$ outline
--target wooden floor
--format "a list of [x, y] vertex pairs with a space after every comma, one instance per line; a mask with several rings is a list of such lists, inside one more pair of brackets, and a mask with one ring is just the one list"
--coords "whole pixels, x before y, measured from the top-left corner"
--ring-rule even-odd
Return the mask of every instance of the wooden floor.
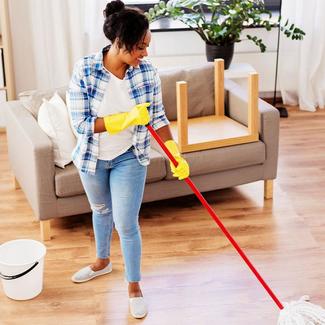
[[[64, 218], [53, 222], [54, 239], [46, 244], [47, 250], [43, 292], [35, 299], [28, 301], [13, 301], [6, 297], [0, 288], [0, 324], [68, 324], [90, 324], [208, 325], [212, 324], [229, 325], [261, 325], [276, 324], [278, 309], [228, 242], [194, 196], [142, 205], [141, 222], [143, 241], [143, 291], [149, 306], [149, 315], [143, 320], [134, 320], [129, 316], [126, 286], [123, 276], [123, 267], [117, 234], [113, 237], [112, 258], [114, 269], [111, 274], [80, 285], [72, 284], [70, 277], [75, 271], [91, 262], [95, 256], [94, 240], [89, 215]], [[303, 112], [293, 109], [288, 119], [281, 119], [280, 148], [278, 177], [275, 183], [273, 200], [263, 201], [263, 183], [259, 182], [233, 188], [206, 193], [206, 198], [282, 302], [297, 299], [302, 295], [309, 294], [313, 303], [325, 305], [325, 110], [314, 113]], [[1, 134], [0, 171], [0, 242], [18, 238], [31, 238], [39, 240], [39, 223], [33, 219], [32, 212], [21, 190], [13, 190], [12, 177], [7, 160], [5, 135]]]

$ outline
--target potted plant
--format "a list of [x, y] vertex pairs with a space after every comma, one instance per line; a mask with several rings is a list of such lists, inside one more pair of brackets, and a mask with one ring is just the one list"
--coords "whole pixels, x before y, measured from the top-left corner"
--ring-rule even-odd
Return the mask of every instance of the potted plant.
[[[212, 61], [216, 58], [223, 58], [225, 61], [225, 68], [227, 69], [231, 62], [234, 51], [234, 44], [241, 41], [242, 32], [244, 28], [251, 27], [263, 27], [270, 32], [272, 27], [280, 23], [280, 29], [285, 35], [293, 40], [301, 40], [306, 33], [287, 20], [283, 25], [281, 17], [275, 22], [271, 20], [272, 16], [272, 12], [266, 9], [263, 0], [170, 0], [167, 2], [161, 1], [145, 13], [150, 22], [154, 21], [163, 17], [169, 17], [182, 22], [199, 34], [206, 44], [206, 55], [208, 61]], [[261, 52], [265, 51], [266, 47], [262, 40], [255, 36], [246, 35], [247, 39], [253, 42], [260, 48]]]

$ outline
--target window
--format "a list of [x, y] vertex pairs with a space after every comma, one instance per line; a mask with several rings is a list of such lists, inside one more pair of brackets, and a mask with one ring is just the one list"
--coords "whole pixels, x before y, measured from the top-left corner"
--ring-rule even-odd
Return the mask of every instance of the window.
[[154, 4], [159, 2], [159, 0], [131, 0], [124, 0], [126, 1], [122, 1], [127, 5], [135, 5], [139, 4], [143, 5], [150, 4]]
[[272, 10], [279, 10], [280, 8], [280, 4], [281, 0], [265, 0], [264, 2], [267, 9]]
[[[163, 18], [159, 20], [152, 23], [150, 29], [155, 32], [172, 31], [176, 31], [189, 30], [189, 27], [186, 26], [179, 22], [172, 20], [168, 18]], [[161, 0], [124, 0], [125, 4], [132, 6], [138, 7], [144, 11], [147, 11], [157, 3]], [[265, 5], [266, 9], [273, 11], [278, 11], [279, 12], [281, 0], [264, 0]], [[162, 0], [167, 2], [169, 0]]]
[[[139, 8], [144, 11], [147, 11], [157, 3], [161, 0], [124, 0], [123, 2], [127, 5], [131, 6], [135, 6]], [[167, 3], [167, 0], [166, 1]]]
[[[159, 2], [161, 0], [124, 0], [125, 4], [132, 6], [133, 5], [138, 7], [145, 11], [146, 11], [155, 4]], [[279, 10], [280, 8], [280, 4], [281, 0], [264, 0], [265, 5], [267, 9], [272, 10]], [[164, 0], [166, 1], [168, 0]]]

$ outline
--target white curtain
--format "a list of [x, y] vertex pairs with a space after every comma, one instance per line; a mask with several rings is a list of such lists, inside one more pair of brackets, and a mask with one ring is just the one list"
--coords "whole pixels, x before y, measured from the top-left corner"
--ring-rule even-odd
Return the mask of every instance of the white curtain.
[[282, 17], [288, 18], [298, 26], [305, 31], [306, 35], [303, 41], [295, 41], [288, 39], [282, 34], [280, 44], [279, 77], [281, 88], [282, 97], [285, 104], [292, 105], [299, 105], [301, 110], [315, 111], [317, 107], [321, 108], [325, 108], [325, 0], [283, 0], [282, 7]]
[[103, 32], [103, 25], [104, 21], [103, 10], [105, 9], [106, 5], [109, 0], [85, 0], [85, 13], [84, 18], [85, 26], [84, 24], [85, 38], [85, 46], [86, 54], [97, 51], [101, 48], [108, 44], [109, 41], [106, 38]]
[[99, 0], [29, 0], [29, 13], [32, 26], [31, 44], [35, 63], [35, 77], [36, 83], [35, 87], [39, 89], [44, 89], [63, 86], [67, 84], [71, 76], [73, 66], [77, 59], [87, 54], [97, 51], [108, 43], [102, 31], [103, 17], [102, 13], [107, 1]]

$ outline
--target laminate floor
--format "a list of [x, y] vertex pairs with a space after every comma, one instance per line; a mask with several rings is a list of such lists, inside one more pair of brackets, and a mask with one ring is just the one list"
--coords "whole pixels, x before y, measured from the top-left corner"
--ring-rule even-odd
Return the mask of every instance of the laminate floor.
[[[163, 325], [267, 325], [276, 324], [279, 311], [277, 307], [206, 212], [194, 195], [181, 198], [144, 204], [140, 214], [143, 241], [142, 288], [149, 306], [149, 314], [144, 320], [133, 320], [128, 313], [127, 286], [123, 276], [123, 263], [117, 233], [113, 235], [112, 250], [113, 273], [82, 284], [73, 284], [69, 278], [77, 270], [93, 261], [95, 254], [95, 244], [89, 214], [54, 220], [52, 225], [53, 239], [46, 243], [47, 251], [44, 278], [44, 289], [38, 297], [29, 301], [13, 301], [6, 297], [0, 287], [0, 324], [6, 325], [21, 324], [58, 324], [113, 325], [136, 324]], [[263, 182], [258, 182], [232, 188], [209, 192], [204, 195], [229, 230], [282, 302], [294, 300], [305, 294], [310, 294], [313, 303], [325, 306], [325, 211], [324, 196], [325, 174], [325, 110], [320, 110], [315, 113], [302, 112], [295, 108], [289, 110], [290, 118], [281, 120], [278, 176], [274, 184], [274, 199], [263, 200]], [[14, 190], [11, 173], [7, 158], [5, 134], [1, 134], [0, 169], [0, 242], [18, 238], [40, 239], [39, 224], [33, 217], [32, 212], [21, 190]]]

